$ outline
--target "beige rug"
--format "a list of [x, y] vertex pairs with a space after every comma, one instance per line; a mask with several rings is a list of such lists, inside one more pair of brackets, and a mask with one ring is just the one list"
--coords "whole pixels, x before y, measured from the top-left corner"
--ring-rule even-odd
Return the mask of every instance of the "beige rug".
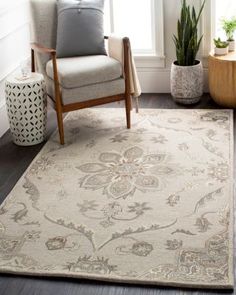
[[65, 147], [59, 146], [57, 133], [52, 137], [17, 184], [0, 209], [0, 272], [33, 275], [72, 277], [121, 282], [204, 288], [233, 288], [233, 171], [233, 112], [225, 110], [141, 110], [139, 115], [133, 114], [133, 127], [129, 132], [125, 127], [125, 112], [120, 109], [93, 109], [72, 113], [66, 118], [66, 143]]

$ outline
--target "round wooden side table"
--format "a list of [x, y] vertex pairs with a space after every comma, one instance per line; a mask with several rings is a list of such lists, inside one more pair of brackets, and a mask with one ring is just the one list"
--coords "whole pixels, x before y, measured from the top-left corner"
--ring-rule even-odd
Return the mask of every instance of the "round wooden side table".
[[18, 78], [14, 76], [7, 78], [5, 87], [7, 111], [11, 131], [14, 143], [18, 145], [25, 146], [35, 145], [44, 141], [46, 136], [47, 107], [47, 98], [45, 82], [43, 75], [36, 73], [32, 73], [30, 77], [25, 79]]
[[210, 53], [209, 58], [209, 87], [211, 96], [215, 102], [222, 106], [233, 108], [236, 107], [236, 52], [231, 52], [224, 56], [217, 56], [213, 54], [215, 53]]

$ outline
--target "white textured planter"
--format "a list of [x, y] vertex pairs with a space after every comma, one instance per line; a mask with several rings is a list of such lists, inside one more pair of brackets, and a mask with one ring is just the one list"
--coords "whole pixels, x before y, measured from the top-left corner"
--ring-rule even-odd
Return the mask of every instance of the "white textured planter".
[[227, 55], [229, 51], [229, 46], [225, 48], [219, 48], [215, 47], [214, 50], [215, 55], [220, 55], [218, 56]]
[[235, 41], [229, 41], [229, 50], [230, 52], [235, 51]]
[[171, 93], [174, 100], [179, 103], [186, 104], [191, 104], [196, 103], [200, 100], [203, 93], [203, 69], [201, 61], [197, 61], [198, 63], [193, 66], [180, 66], [176, 65], [176, 62], [173, 63], [171, 69]]

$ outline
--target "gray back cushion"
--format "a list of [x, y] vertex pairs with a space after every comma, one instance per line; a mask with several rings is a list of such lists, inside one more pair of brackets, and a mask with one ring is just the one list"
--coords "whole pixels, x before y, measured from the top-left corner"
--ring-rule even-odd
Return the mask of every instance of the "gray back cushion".
[[67, 57], [89, 55], [105, 55], [106, 53], [104, 42], [103, 9], [104, 11], [104, 0], [58, 0], [57, 3], [58, 15], [57, 38], [57, 44], [56, 48], [58, 57]]

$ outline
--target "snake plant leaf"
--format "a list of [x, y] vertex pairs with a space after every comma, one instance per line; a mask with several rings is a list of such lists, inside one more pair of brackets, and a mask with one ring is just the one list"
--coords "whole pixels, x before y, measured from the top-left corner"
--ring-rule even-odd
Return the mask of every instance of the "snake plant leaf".
[[186, 0], [182, 1], [181, 13], [180, 18], [177, 23], [177, 34], [173, 38], [176, 49], [176, 53], [177, 61], [178, 65], [185, 66], [190, 66], [195, 64], [196, 56], [199, 50], [202, 40], [202, 36], [198, 41], [198, 24], [203, 10], [205, 5], [205, 0], [201, 6], [201, 7], [199, 12], [197, 16], [194, 6], [192, 8], [188, 5]]

